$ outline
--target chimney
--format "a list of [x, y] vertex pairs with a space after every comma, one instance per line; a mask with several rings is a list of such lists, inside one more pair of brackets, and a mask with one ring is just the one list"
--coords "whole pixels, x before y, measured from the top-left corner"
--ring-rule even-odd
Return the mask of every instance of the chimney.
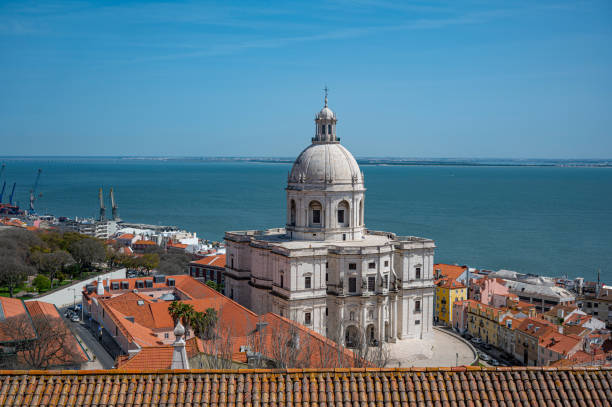
[[176, 339], [173, 345], [173, 354], [172, 358], [171, 369], [189, 369], [189, 362], [187, 356], [185, 344], [183, 337], [185, 330], [179, 319], [174, 330], [174, 332]]
[[97, 287], [97, 295], [101, 296], [104, 295], [104, 287], [102, 282], [102, 278], [100, 277], [98, 278]]

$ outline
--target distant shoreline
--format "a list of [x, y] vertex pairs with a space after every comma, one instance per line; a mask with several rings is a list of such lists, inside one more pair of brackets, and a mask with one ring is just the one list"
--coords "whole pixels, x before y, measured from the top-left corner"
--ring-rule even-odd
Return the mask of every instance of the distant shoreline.
[[[454, 166], [477, 167], [580, 167], [597, 168], [612, 168], [612, 159], [507, 159], [501, 158], [497, 159], [479, 158], [402, 158], [391, 157], [387, 158], [356, 158], [359, 165], [374, 166]], [[187, 157], [171, 156], [165, 157], [139, 156], [0, 156], [0, 162], [5, 161], [26, 160], [30, 161], [51, 160], [64, 161], [62, 160], [79, 161], [114, 160], [137, 161], [171, 161], [194, 162], [231, 162], [276, 164], [292, 164], [295, 159], [286, 157]]]

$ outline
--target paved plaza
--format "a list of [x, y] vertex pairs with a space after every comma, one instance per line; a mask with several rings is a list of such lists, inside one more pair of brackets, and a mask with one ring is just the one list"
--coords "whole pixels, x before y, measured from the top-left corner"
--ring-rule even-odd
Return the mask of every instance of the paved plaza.
[[472, 364], [476, 356], [470, 346], [463, 340], [441, 329], [433, 329], [433, 338], [430, 340], [406, 339], [390, 344], [390, 360], [386, 367], [445, 367], [461, 365], [468, 365]]

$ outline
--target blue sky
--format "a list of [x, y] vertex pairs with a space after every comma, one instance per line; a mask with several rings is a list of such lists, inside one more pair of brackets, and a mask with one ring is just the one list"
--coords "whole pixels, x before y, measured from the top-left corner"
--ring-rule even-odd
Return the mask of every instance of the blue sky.
[[155, 2], [2, 1], [0, 9], [0, 155], [115, 155], [294, 156], [307, 144], [314, 131], [313, 116], [322, 106], [322, 88], [328, 84], [330, 105], [339, 116], [338, 134], [355, 156], [559, 158], [612, 158], [612, 1], [431, 1], [407, 2], [376, 0], [335, 2]]

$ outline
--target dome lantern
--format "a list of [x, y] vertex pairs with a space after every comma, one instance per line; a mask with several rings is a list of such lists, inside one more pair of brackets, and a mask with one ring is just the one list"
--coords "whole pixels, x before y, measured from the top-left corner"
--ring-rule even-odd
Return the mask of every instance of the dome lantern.
[[337, 121], [335, 113], [328, 107], [328, 89], [326, 85], [324, 89], [325, 93], [324, 106], [315, 118], [316, 127], [315, 132], [315, 136], [312, 140], [313, 143], [336, 143], [340, 141], [336, 136], [336, 125]]

